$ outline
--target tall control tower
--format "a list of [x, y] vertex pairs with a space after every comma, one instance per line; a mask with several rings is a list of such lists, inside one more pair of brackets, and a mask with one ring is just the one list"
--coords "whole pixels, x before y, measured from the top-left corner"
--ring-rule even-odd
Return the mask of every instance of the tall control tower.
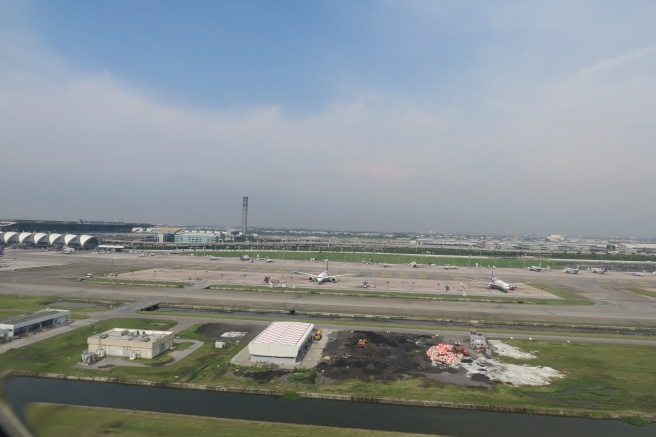
[[242, 223], [242, 235], [245, 236], [247, 235], [247, 226], [248, 206], [248, 197], [243, 197], [243, 202]]

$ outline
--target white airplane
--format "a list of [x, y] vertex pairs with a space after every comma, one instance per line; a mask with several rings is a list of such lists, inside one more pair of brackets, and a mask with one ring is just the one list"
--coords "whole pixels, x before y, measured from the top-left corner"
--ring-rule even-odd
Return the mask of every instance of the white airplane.
[[209, 259], [212, 260], [220, 260], [223, 258], [214, 256], [209, 256]]
[[517, 287], [513, 285], [509, 284], [494, 276], [494, 270], [493, 268], [492, 273], [491, 281], [488, 285], [488, 289], [497, 289], [507, 293], [510, 291], [514, 291]]
[[75, 253], [76, 250], [74, 248], [66, 246], [63, 247], [62, 253], [66, 254], [70, 254]]
[[528, 270], [537, 272], [546, 271], [551, 271], [550, 267], [544, 267], [546, 268], [541, 267], [541, 263], [539, 266], [531, 266], [527, 268]]
[[294, 271], [295, 274], [300, 274], [309, 276], [308, 279], [312, 282], [316, 282], [319, 284], [326, 282], [332, 282], [334, 283], [338, 281], [337, 277], [348, 276], [358, 276], [358, 274], [348, 274], [334, 275], [330, 275], [328, 269], [328, 262], [326, 262], [326, 267], [324, 271], [316, 275], [314, 274], [303, 272], [298, 271]]
[[454, 265], [446, 264], [443, 267], [443, 269], [447, 270], [458, 269], [458, 267]]
[[418, 263], [414, 261], [410, 263], [409, 262], [408, 266], [414, 268], [423, 267], [423, 264], [418, 264]]
[[564, 273], [573, 274], [577, 274], [579, 271], [579, 266], [575, 267], [577, 268], [573, 268], [567, 267], [562, 270]]
[[390, 266], [390, 264], [386, 262], [385, 262], [381, 265], [385, 268], [386, 268]]
[[592, 268], [588, 269], [593, 273], [598, 274], [604, 274], [608, 272], [608, 270], [607, 266], [602, 267], [604, 268]]
[[[644, 276], [648, 273], [644, 270], [640, 272], [626, 272], [629, 274], [636, 276]], [[656, 271], [655, 271], [650, 274], [655, 275], [656, 275]]]

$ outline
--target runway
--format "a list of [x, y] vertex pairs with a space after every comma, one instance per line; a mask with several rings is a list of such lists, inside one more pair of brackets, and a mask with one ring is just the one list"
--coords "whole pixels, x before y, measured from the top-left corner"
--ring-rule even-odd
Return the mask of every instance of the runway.
[[[384, 266], [334, 261], [330, 263], [330, 272], [358, 274], [338, 282], [319, 285], [316, 290], [339, 288], [355, 293], [361, 289], [364, 279], [375, 286], [377, 291], [403, 292], [410, 297], [367, 297], [295, 292], [291, 286], [313, 287], [304, 276], [292, 274], [294, 270], [319, 273], [325, 266], [321, 263], [277, 259], [271, 263], [256, 261], [252, 263], [226, 258], [214, 261], [208, 258], [177, 255], [162, 255], [146, 257], [125, 253], [99, 255], [78, 253], [69, 255], [35, 250], [7, 250], [1, 263], [10, 265], [0, 269], [0, 294], [52, 296], [59, 298], [84, 298], [129, 301], [148, 299], [193, 305], [207, 305], [268, 310], [291, 310], [333, 313], [397, 315], [479, 320], [507, 320], [633, 326], [656, 326], [656, 298], [641, 295], [629, 289], [635, 287], [647, 290], [656, 290], [656, 275], [638, 277], [619, 272], [598, 275], [583, 271], [576, 275], [569, 275], [559, 271], [533, 272], [521, 269], [499, 269], [494, 272], [507, 282], [519, 285], [518, 293], [531, 294], [531, 284], [540, 284], [573, 291], [592, 301], [594, 305], [542, 305], [424, 299], [410, 298], [415, 294], [429, 295], [438, 299], [446, 294], [440, 285], [452, 283], [452, 293], [457, 293], [456, 283], [468, 283], [470, 295], [506, 296], [497, 290], [486, 290], [484, 282], [492, 272], [484, 268], [461, 268], [457, 270], [444, 270], [437, 266], [414, 268], [403, 265]], [[239, 285], [246, 290], [210, 290], [98, 284], [75, 281], [90, 272], [96, 276], [114, 272], [127, 279], [140, 277], [145, 274], [152, 281], [166, 281], [165, 274], [200, 277], [208, 283]], [[279, 278], [287, 283], [287, 288], [268, 291], [247, 291], [250, 285], [261, 285], [263, 276]]]

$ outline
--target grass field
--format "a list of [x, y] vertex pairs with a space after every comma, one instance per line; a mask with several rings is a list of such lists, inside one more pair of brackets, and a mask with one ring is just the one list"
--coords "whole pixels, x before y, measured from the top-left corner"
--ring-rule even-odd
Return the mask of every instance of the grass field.
[[239, 437], [277, 436], [284, 437], [304, 436], [323, 437], [340, 437], [361, 436], [382, 437], [419, 436], [420, 434], [397, 433], [357, 429], [250, 421], [155, 413], [150, 412], [48, 404], [39, 403], [29, 406], [27, 413], [28, 421], [39, 437], [86, 436], [93, 437], [103, 435], [128, 437], [149, 436], [178, 436], [213, 437], [219, 435]]
[[[89, 302], [89, 306], [67, 306], [64, 304], [60, 304], [48, 297], [11, 295], [0, 295], [0, 319], [34, 311], [46, 309], [49, 307], [56, 309], [66, 309], [71, 311], [72, 318], [78, 318], [83, 313], [98, 311], [103, 311], [106, 309], [95, 305], [97, 302]], [[69, 298], [63, 302], [70, 301]], [[83, 300], [78, 302], [84, 304]]]
[[628, 289], [639, 294], [651, 297], [656, 297], [656, 292], [633, 287]]
[[[252, 379], [234, 376], [232, 370], [237, 368], [229, 363], [230, 358], [246, 345], [233, 345], [224, 349], [213, 349], [213, 343], [193, 329], [185, 330], [180, 337], [206, 341], [204, 345], [185, 359], [172, 365], [148, 367], [115, 367], [108, 371], [72, 367], [78, 362], [81, 351], [86, 348], [86, 338], [91, 334], [113, 327], [149, 329], [165, 329], [172, 324], [166, 321], [127, 319], [119, 319], [99, 323], [0, 355], [0, 370], [19, 369], [79, 375], [111, 376], [120, 378], [244, 387], [272, 388], [281, 392], [314, 392], [373, 397], [383, 397], [519, 407], [538, 412], [571, 412], [593, 417], [624, 416], [645, 416], [656, 417], [656, 393], [653, 386], [656, 379], [656, 348], [605, 344], [507, 340], [510, 344], [535, 353], [539, 357], [526, 364], [552, 367], [567, 375], [548, 386], [533, 388], [496, 384], [493, 389], [468, 388], [437, 382], [422, 378], [381, 383], [350, 380], [330, 385], [320, 385], [301, 382], [264, 384]], [[265, 370], [253, 366], [250, 370]], [[501, 359], [507, 362], [515, 362], [510, 359]]]

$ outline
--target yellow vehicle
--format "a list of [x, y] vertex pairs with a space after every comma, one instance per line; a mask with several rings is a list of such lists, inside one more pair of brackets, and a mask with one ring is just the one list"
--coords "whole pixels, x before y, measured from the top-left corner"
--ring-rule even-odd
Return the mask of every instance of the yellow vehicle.
[[322, 331], [321, 329], [317, 329], [314, 334], [314, 340], [316, 340], [317, 341], [322, 339]]
[[369, 343], [370, 342], [366, 339], [359, 339], [359, 340], [356, 345], [359, 348], [366, 348]]

